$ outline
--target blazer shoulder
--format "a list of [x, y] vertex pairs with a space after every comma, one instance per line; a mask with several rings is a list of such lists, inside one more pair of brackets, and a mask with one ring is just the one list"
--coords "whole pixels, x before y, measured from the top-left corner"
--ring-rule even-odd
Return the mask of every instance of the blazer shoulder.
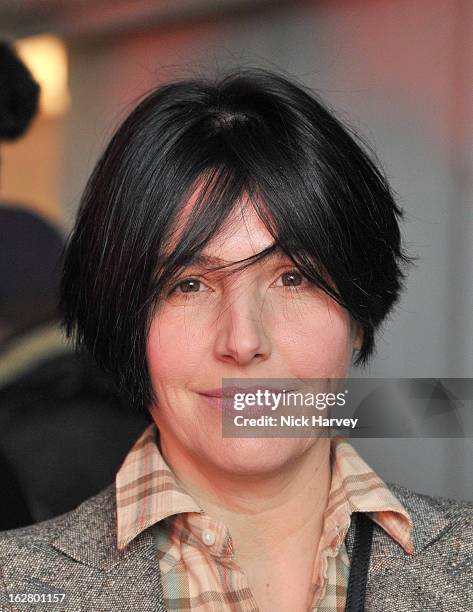
[[386, 482], [391, 491], [408, 510], [409, 507], [418, 508], [426, 512], [431, 511], [437, 511], [451, 519], [458, 517], [473, 518], [473, 501], [464, 500], [460, 499], [443, 496], [436, 496], [416, 491], [397, 483]]
[[[35, 524], [0, 532], [0, 610], [10, 610], [11, 602], [7, 599], [10, 592], [27, 593], [37, 592], [38, 584], [31, 581], [37, 567], [54, 565], [58, 552], [51, 546], [51, 542], [61, 533], [74, 511], [70, 511], [57, 517]], [[40, 584], [40, 588], [44, 585]]]
[[117, 549], [115, 487], [115, 482], [98, 494], [86, 500], [72, 511], [40, 523], [0, 533], [0, 610], [13, 610], [10, 603], [12, 594], [27, 594], [37, 596], [48, 594], [64, 595], [64, 608], [71, 612], [82, 612], [86, 610], [119, 610], [123, 612], [133, 612], [138, 609], [144, 612], [165, 611], [160, 573], [156, 565], [156, 550], [153, 535], [149, 529], [137, 535], [122, 552]]
[[398, 484], [387, 482], [388, 487], [409, 514], [413, 523], [412, 538], [413, 550], [409, 554], [381, 528], [376, 524], [373, 536], [366, 604], [369, 610], [397, 610], [401, 612], [410, 612], [414, 610], [441, 610], [445, 612], [457, 612], [471, 610], [471, 585], [473, 581], [473, 503], [469, 501], [423, 493]]
[[35, 552], [43, 553], [47, 550], [54, 555], [54, 549], [51, 545], [61, 534], [67, 528], [74, 523], [77, 517], [93, 512], [105, 505], [113, 494], [114, 485], [110, 485], [92, 497], [88, 498], [72, 510], [47, 520], [30, 525], [0, 532], [0, 567], [4, 566], [9, 563], [16, 554], [28, 554], [34, 556]]
[[43, 542], [48, 542], [58, 535], [66, 525], [69, 519], [76, 509], [74, 509], [56, 517], [34, 524], [4, 531], [0, 531], [0, 565], [5, 561], [13, 554], [15, 549], [19, 549], [31, 548], [32, 551]]

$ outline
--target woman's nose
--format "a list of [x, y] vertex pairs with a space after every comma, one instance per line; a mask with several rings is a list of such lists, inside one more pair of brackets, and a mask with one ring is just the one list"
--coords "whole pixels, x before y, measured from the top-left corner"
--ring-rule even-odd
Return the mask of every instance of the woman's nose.
[[241, 366], [250, 364], [254, 359], [263, 360], [268, 358], [270, 353], [270, 342], [264, 320], [262, 302], [249, 295], [240, 296], [228, 301], [222, 308], [217, 324], [217, 331], [215, 343], [215, 350], [219, 359], [230, 360]]

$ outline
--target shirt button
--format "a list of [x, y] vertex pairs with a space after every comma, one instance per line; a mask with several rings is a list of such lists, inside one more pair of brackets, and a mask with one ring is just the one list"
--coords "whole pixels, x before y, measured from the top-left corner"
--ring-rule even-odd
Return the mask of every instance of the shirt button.
[[202, 532], [202, 539], [205, 544], [209, 546], [213, 545], [215, 541], [215, 533], [212, 531], [208, 529], [204, 529]]

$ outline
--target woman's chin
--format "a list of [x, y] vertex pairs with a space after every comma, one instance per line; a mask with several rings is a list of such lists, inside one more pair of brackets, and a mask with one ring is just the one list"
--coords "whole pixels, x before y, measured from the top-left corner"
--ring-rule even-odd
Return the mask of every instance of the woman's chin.
[[274, 438], [221, 438], [218, 444], [213, 445], [211, 455], [209, 447], [206, 453], [208, 460], [223, 470], [234, 475], [240, 475], [248, 477], [251, 475], [266, 474], [279, 470], [298, 456], [302, 454], [307, 443], [307, 439], [301, 444], [301, 440]]

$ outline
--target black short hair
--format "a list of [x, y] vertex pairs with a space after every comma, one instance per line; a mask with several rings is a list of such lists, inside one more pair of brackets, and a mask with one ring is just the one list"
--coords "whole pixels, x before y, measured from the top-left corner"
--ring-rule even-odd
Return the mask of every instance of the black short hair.
[[[187, 78], [157, 86], [136, 106], [115, 133], [89, 179], [67, 247], [61, 291], [61, 307], [66, 334], [75, 338], [77, 346], [87, 348], [100, 366], [112, 375], [137, 408], [145, 409], [154, 398], [146, 362], [146, 343], [152, 311], [169, 282], [213, 238], [243, 194], [249, 195], [257, 213], [275, 240], [273, 246], [249, 259], [248, 266], [277, 249], [289, 255], [301, 272], [347, 309], [363, 330], [363, 344], [354, 365], [364, 365], [375, 349], [374, 334], [397, 301], [405, 278], [404, 267], [412, 261], [402, 246], [398, 221], [403, 215], [382, 172], [361, 139], [330, 112], [313, 91], [282, 74], [259, 68], [235, 69], [215, 78]], [[198, 185], [203, 186], [177, 245], [167, 257], [164, 253], [175, 228], [176, 218]]]

